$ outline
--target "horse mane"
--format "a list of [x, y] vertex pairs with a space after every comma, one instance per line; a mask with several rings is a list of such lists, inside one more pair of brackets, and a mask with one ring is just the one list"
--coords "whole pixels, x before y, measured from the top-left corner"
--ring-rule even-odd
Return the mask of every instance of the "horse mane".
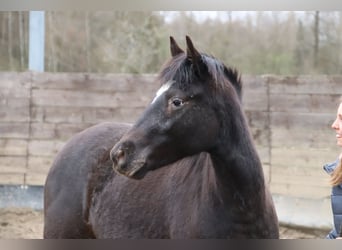
[[[242, 96], [242, 83], [240, 74], [237, 69], [228, 67], [222, 62], [214, 57], [201, 52], [201, 61], [210, 75], [213, 80], [213, 89], [225, 89], [229, 83], [233, 86], [241, 102]], [[173, 80], [178, 84], [179, 84], [181, 88], [186, 88], [187, 83], [193, 82], [195, 75], [195, 70], [193, 69], [191, 61], [189, 61], [187, 56], [184, 52], [170, 59], [160, 71], [158, 79], [163, 83]]]

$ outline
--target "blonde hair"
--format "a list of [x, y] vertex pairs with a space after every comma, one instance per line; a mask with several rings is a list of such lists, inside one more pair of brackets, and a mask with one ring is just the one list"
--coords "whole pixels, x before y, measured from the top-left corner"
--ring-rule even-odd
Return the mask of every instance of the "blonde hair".
[[338, 165], [333, 172], [330, 179], [330, 183], [332, 186], [336, 186], [340, 184], [342, 184], [342, 161], [340, 160]]
[[[333, 172], [330, 179], [330, 183], [332, 186], [336, 186], [340, 184], [342, 184], [342, 158], [340, 158], [338, 165]], [[341, 105], [342, 101], [342, 96], [341, 95], [339, 100]]]

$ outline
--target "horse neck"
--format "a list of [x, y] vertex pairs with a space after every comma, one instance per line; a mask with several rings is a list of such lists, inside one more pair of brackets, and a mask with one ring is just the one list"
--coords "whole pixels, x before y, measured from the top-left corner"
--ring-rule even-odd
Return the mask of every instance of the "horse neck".
[[[233, 113], [225, 114], [226, 117], [233, 117], [233, 119], [223, 119], [222, 131], [219, 137], [219, 141], [217, 145], [210, 153], [215, 171], [216, 175], [217, 183], [224, 192], [234, 189], [243, 194], [244, 193], [257, 194], [254, 196], [263, 195], [265, 187], [263, 171], [261, 163], [253, 143], [242, 108], [238, 104], [233, 108], [238, 112], [234, 112], [234, 116], [230, 115]], [[226, 131], [234, 131], [231, 133]]]

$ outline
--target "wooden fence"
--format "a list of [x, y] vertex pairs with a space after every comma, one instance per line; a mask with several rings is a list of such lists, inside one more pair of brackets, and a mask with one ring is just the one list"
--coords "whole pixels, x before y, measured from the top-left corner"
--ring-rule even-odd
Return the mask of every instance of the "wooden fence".
[[[154, 80], [155, 75], [136, 75], [65, 73], [56, 74], [25, 72], [23, 73], [0, 73], [0, 184], [44, 185], [47, 172], [55, 155], [72, 135], [88, 127], [101, 122], [108, 121], [133, 122], [152, 99], [159, 85]], [[262, 76], [244, 76], [243, 104], [248, 120], [272, 193], [293, 197], [314, 198], [323, 198], [329, 196], [328, 176], [322, 171], [322, 165], [326, 162], [334, 160], [339, 152], [334, 133], [330, 126], [335, 118], [339, 97], [342, 93], [342, 76], [283, 76], [266, 75]]]

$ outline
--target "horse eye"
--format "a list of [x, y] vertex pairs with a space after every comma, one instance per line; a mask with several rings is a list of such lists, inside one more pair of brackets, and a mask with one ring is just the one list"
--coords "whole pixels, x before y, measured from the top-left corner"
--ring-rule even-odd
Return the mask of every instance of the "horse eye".
[[176, 98], [172, 100], [172, 105], [176, 107], [179, 107], [183, 105], [184, 104], [183, 100], [179, 98]]

